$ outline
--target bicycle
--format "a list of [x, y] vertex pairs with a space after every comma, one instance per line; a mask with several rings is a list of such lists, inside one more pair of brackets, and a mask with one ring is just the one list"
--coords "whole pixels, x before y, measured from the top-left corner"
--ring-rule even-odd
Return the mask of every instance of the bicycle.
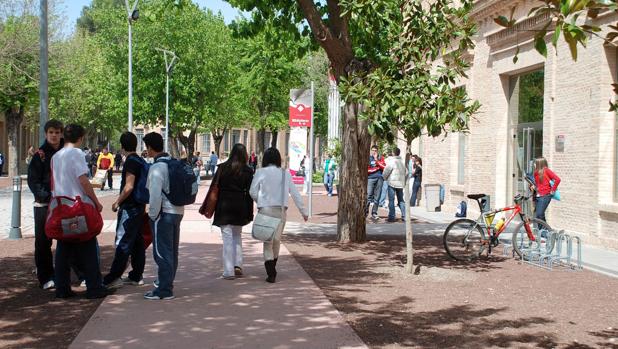
[[[543, 242], [551, 244], [545, 247], [550, 253], [553, 248], [552, 243], [539, 238], [551, 231], [551, 227], [545, 222], [539, 219], [527, 217], [520, 204], [530, 198], [517, 194], [514, 198], [514, 205], [507, 207], [484, 212], [483, 207], [485, 194], [474, 194], [466, 196], [478, 203], [481, 213], [476, 221], [471, 219], [464, 218], [456, 220], [449, 224], [444, 233], [443, 240], [444, 247], [448, 255], [455, 260], [468, 261], [476, 259], [487, 249], [487, 256], [491, 254], [492, 249], [500, 244], [499, 236], [505, 231], [515, 217], [519, 216], [522, 222], [513, 230], [512, 240], [513, 251], [520, 257], [528, 250], [540, 247]], [[501, 224], [493, 224], [496, 214], [510, 211], [514, 212]]]

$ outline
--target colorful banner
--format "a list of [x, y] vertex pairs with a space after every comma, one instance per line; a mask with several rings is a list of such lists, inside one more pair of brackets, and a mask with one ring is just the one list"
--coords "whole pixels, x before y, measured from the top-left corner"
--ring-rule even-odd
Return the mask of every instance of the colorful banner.
[[303, 127], [295, 127], [291, 128], [288, 148], [289, 162], [289, 168], [293, 178], [294, 184], [301, 184], [305, 181], [303, 176], [296, 176], [297, 172], [301, 169], [301, 163], [307, 155], [307, 129]]
[[312, 100], [311, 91], [310, 89], [290, 89], [289, 116], [289, 127], [311, 127]]

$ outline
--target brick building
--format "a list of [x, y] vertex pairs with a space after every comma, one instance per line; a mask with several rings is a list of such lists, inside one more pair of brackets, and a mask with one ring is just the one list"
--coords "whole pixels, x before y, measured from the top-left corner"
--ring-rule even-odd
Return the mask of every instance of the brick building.
[[[530, 170], [530, 161], [539, 156], [547, 157], [550, 168], [562, 178], [560, 189], [563, 201], [553, 201], [549, 208], [547, 218], [551, 226], [582, 237], [585, 242], [618, 249], [618, 124], [615, 113], [609, 111], [608, 101], [615, 98], [611, 85], [618, 80], [617, 47], [605, 44], [598, 37], [591, 37], [587, 49], [580, 48], [578, 62], [573, 61], [567, 45], [561, 39], [557, 55], [550, 43], [547, 60], [533, 49], [533, 32], [548, 22], [548, 17], [527, 18], [530, 8], [541, 5], [541, 1], [478, 0], [472, 15], [477, 22], [479, 31], [476, 37], [476, 48], [469, 53], [471, 67], [468, 80], [460, 82], [473, 98], [481, 102], [482, 108], [471, 122], [469, 134], [455, 134], [434, 139], [424, 137], [413, 142], [413, 151], [421, 155], [424, 163], [424, 184], [442, 183], [446, 189], [443, 211], [454, 212], [458, 203], [471, 193], [485, 193], [491, 195], [491, 207], [502, 207], [511, 203], [515, 193], [525, 190], [522, 181], [522, 171]], [[508, 16], [515, 5], [515, 17], [520, 19], [514, 28], [505, 29], [495, 24], [493, 19], [500, 15]], [[618, 15], [606, 11], [593, 22], [603, 28], [602, 37], [608, 31], [608, 25], [618, 22]], [[468, 200], [469, 214], [479, 214], [475, 202]], [[512, 62], [519, 45], [519, 61]]]

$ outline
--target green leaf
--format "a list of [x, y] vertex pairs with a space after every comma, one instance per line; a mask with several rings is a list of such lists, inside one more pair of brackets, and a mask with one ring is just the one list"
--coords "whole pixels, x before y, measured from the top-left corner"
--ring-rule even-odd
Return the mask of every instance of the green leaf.
[[500, 16], [496, 18], [494, 18], [494, 22], [503, 27], [509, 27], [510, 22], [508, 18], [504, 16]]
[[541, 54], [545, 57], [547, 57], [547, 46], [544, 37], [539, 37], [535, 38], [535, 49]]
[[557, 26], [552, 36], [552, 45], [557, 48], [557, 44], [562, 31], [562, 26]]

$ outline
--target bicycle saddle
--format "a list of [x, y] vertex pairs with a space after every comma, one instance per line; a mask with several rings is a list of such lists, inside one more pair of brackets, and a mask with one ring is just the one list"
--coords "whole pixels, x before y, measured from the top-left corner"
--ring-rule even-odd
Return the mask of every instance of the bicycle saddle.
[[486, 194], [471, 194], [466, 196], [468, 197], [468, 198], [473, 200], [477, 200], [482, 198], [486, 196]]

